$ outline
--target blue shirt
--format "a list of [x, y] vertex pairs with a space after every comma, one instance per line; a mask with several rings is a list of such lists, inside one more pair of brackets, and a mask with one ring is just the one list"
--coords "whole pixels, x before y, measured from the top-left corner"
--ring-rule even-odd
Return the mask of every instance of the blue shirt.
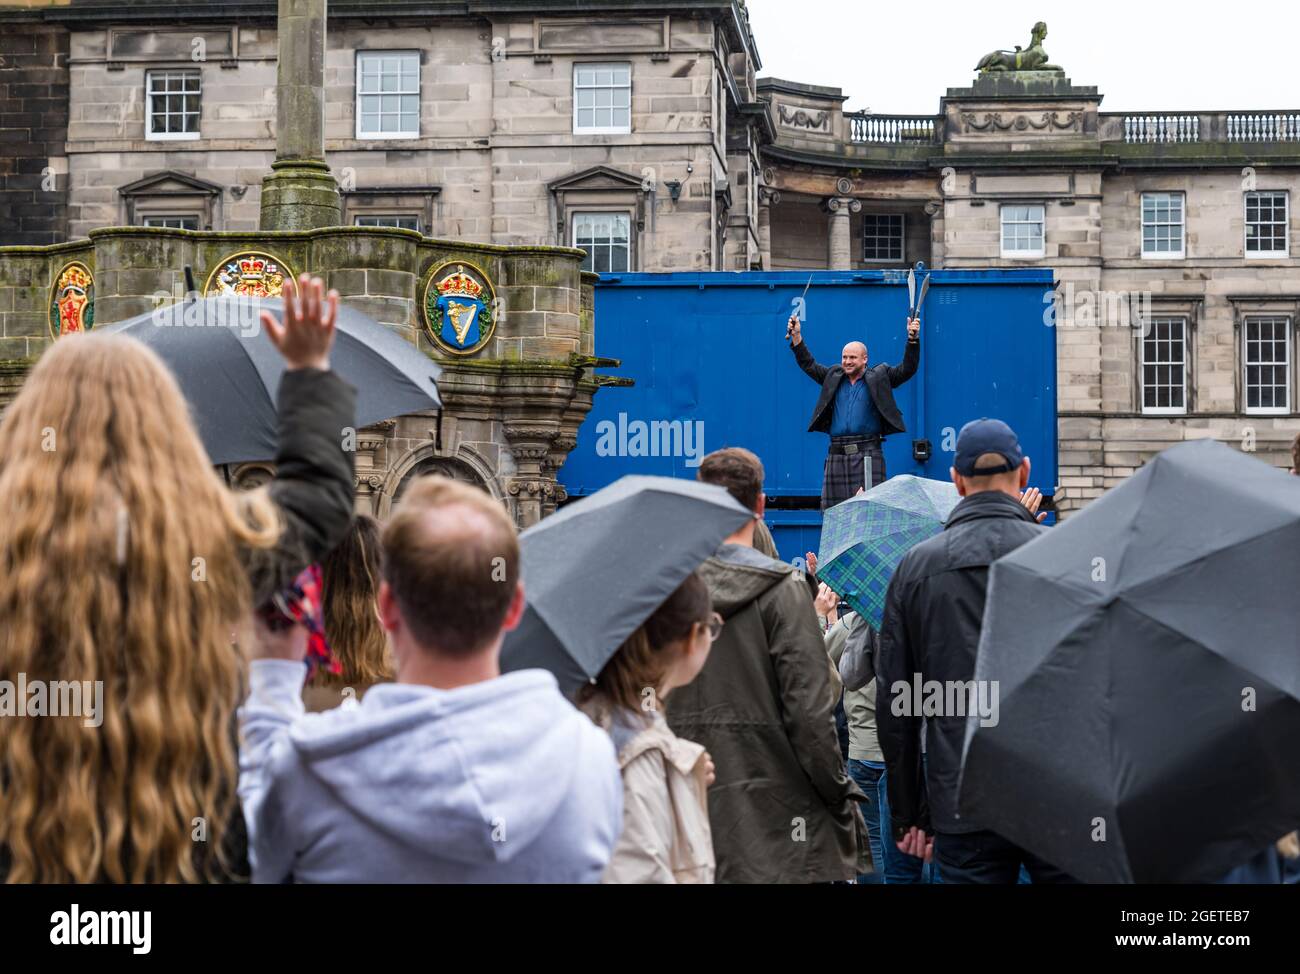
[[832, 437], [845, 436], [878, 435], [882, 428], [881, 416], [871, 396], [864, 373], [855, 384], [846, 377], [842, 379], [835, 396], [830, 433]]

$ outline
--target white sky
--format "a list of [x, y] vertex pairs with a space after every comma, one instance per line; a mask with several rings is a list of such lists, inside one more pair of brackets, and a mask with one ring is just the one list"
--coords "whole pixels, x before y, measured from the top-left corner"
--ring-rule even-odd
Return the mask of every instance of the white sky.
[[1044, 50], [1076, 85], [1096, 85], [1104, 97], [1102, 111], [1169, 110], [1300, 110], [1300, 3], [1295, 0], [1193, 0], [1189, 4], [1164, 0], [999, 0], [989, 3], [938, 0], [877, 3], [872, 0], [747, 0], [765, 76], [842, 88], [849, 97], [845, 108], [887, 114], [936, 113], [946, 88], [970, 85], [981, 56], [993, 50], [1029, 46], [1031, 28], [1040, 18], [1049, 25]]

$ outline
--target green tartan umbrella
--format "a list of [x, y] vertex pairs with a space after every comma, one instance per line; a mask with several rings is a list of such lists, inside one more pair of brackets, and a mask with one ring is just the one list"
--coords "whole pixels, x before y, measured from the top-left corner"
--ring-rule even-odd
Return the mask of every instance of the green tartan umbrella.
[[828, 509], [824, 516], [818, 560], [817, 578], [836, 592], [876, 629], [881, 629], [886, 592], [892, 573], [907, 551], [920, 542], [939, 533], [960, 498], [954, 484], [902, 474]]

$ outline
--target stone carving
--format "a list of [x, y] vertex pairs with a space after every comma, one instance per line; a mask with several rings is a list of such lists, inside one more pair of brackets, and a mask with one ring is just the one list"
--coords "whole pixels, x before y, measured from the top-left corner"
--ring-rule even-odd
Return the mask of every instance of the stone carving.
[[847, 196], [853, 191], [853, 183], [848, 177], [840, 177], [836, 183], [836, 192], [841, 196]]
[[778, 106], [778, 113], [781, 124], [794, 128], [801, 128], [816, 131], [830, 132], [830, 111], [815, 111], [793, 107], [782, 104]]
[[238, 296], [252, 298], [272, 298], [281, 296], [284, 279], [294, 277], [293, 272], [277, 257], [269, 253], [254, 251], [245, 251], [231, 255], [219, 262], [209, 276], [204, 289], [205, 296]]
[[91, 330], [94, 322], [94, 277], [89, 268], [81, 261], [71, 261], [57, 273], [52, 287], [48, 315], [49, 330], [53, 339], [65, 334]]
[[1024, 114], [984, 113], [982, 120], [973, 112], [962, 113], [961, 118], [966, 131], [1013, 130], [1018, 131], [1039, 130], [1080, 130], [1084, 113], [1077, 111], [1064, 113], [1064, 118], [1059, 117], [1062, 113], [1051, 111], [1045, 111], [1040, 113]]
[[426, 332], [440, 350], [453, 355], [470, 355], [482, 349], [491, 339], [495, 331], [497, 307], [493, 285], [486, 273], [472, 263], [454, 259], [438, 266], [429, 273], [424, 289], [421, 310]]
[[557, 489], [562, 490], [554, 481], [538, 480], [529, 480], [525, 481], [515, 480], [509, 484], [507, 491], [510, 496], [515, 497], [522, 495], [552, 499], [557, 499]]
[[982, 73], [1013, 71], [1064, 71], [1058, 66], [1048, 63], [1048, 56], [1044, 50], [1042, 44], [1047, 35], [1047, 24], [1041, 21], [1034, 25], [1031, 36], [1031, 46], [1023, 51], [1018, 44], [1014, 51], [997, 50], [985, 55], [978, 64], [976, 70]]

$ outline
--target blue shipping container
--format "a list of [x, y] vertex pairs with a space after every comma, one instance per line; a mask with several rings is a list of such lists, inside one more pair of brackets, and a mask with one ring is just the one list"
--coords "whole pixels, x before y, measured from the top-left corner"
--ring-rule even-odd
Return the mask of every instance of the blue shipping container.
[[[901, 362], [906, 338], [906, 270], [847, 272], [803, 272], [628, 274], [603, 277], [595, 290], [596, 354], [622, 360], [622, 368], [602, 371], [635, 379], [635, 387], [602, 389], [559, 478], [573, 497], [583, 496], [631, 473], [693, 478], [701, 456], [724, 446], [743, 446], [756, 452], [766, 466], [766, 492], [775, 508], [766, 517], [787, 560], [817, 548], [821, 517], [812, 499], [819, 498], [828, 435], [807, 432], [819, 388], [798, 366], [785, 338], [786, 322], [803, 294], [803, 339], [820, 364], [837, 364], [844, 344], [859, 339], [869, 346], [869, 366]], [[1033, 465], [1032, 484], [1053, 494], [1057, 475], [1056, 359], [1050, 304], [1054, 283], [1050, 268], [994, 270], [935, 270], [922, 316], [921, 362], [915, 377], [894, 391], [908, 431], [885, 440], [887, 472], [948, 480], [956, 432], [967, 421], [984, 416], [1003, 418], [1015, 429]], [[930, 459], [914, 459], [914, 442], [929, 440]]]

